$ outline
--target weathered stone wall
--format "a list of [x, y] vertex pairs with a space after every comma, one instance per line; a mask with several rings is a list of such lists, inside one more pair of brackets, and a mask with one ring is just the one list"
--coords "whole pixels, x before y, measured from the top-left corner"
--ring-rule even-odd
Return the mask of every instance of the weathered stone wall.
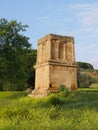
[[51, 65], [50, 68], [50, 84], [51, 84], [56, 87], [59, 88], [61, 84], [62, 85], [63, 85], [70, 89], [71, 89], [71, 86], [72, 88], [74, 84], [77, 88], [77, 83], [76, 85], [77, 82], [76, 77], [77, 75], [76, 68], [74, 65], [73, 67], [69, 66], [62, 66], [64, 65], [60, 66], [59, 65], [57, 66], [58, 65], [54, 66], [56, 65]]
[[36, 68], [36, 82], [35, 83], [36, 89], [44, 88], [48, 89], [49, 83], [49, 65], [43, 65], [43, 66]]
[[51, 34], [50, 34], [40, 39], [38, 42], [38, 43], [37, 62], [35, 67], [36, 71], [36, 78], [35, 85], [35, 89], [32, 94], [32, 95], [41, 96], [46, 96], [50, 90], [51, 91], [57, 92], [60, 85], [65, 85], [67, 88], [72, 89], [76, 89], [77, 87], [77, 68], [75, 60], [74, 43], [74, 39], [73, 37], [63, 36]]

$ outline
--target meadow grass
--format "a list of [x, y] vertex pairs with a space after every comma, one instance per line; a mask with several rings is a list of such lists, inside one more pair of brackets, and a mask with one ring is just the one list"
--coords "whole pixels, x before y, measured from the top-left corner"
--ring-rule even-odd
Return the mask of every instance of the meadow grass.
[[44, 98], [32, 98], [28, 97], [26, 92], [0, 92], [0, 130], [98, 130], [98, 89], [93, 89], [89, 88], [91, 89], [78, 89], [77, 91], [73, 92], [69, 92], [65, 93], [63, 92], [58, 95], [53, 94], [48, 97]]
[[89, 86], [92, 88], [98, 88], [98, 83], [93, 83]]

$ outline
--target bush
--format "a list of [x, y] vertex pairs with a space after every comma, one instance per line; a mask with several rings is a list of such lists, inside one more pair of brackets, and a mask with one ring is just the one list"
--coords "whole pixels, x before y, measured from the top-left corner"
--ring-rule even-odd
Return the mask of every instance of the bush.
[[60, 85], [59, 89], [60, 93], [60, 96], [63, 97], [67, 97], [69, 94], [69, 89], [64, 86], [65, 85]]
[[7, 81], [3, 84], [2, 89], [4, 91], [22, 91], [26, 89], [27, 88], [27, 84], [26, 86], [25, 81], [24, 82], [22, 81], [18, 81], [17, 83], [13, 82], [13, 83]]
[[81, 88], [88, 88], [92, 83], [92, 78], [88, 75], [85, 73], [78, 72], [78, 87]]

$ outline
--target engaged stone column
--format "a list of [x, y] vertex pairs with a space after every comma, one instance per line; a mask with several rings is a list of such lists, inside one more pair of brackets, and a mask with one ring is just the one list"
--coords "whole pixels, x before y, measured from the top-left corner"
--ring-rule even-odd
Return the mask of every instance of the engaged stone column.
[[[52, 56], [52, 48], [51, 44], [52, 40], [49, 38], [47, 42], [47, 51], [49, 52], [48, 55], [47, 60], [51, 60]], [[46, 53], [47, 53], [47, 52], [46, 51]]]
[[42, 62], [45, 62], [46, 58], [46, 46], [43, 42], [42, 47]]
[[59, 41], [56, 41], [56, 50], [55, 54], [56, 56], [56, 60], [60, 59], [59, 58]]
[[72, 43], [72, 62], [75, 62], [75, 56], [74, 45], [74, 40]]
[[37, 64], [40, 64], [42, 61], [42, 44], [38, 44], [38, 48], [37, 57]]
[[67, 43], [64, 43], [64, 60], [67, 61]]
[[65, 48], [65, 44], [64, 43], [60, 43], [59, 46], [59, 59], [64, 60], [65, 60], [65, 54], [66, 56], [65, 52], [66, 54]]

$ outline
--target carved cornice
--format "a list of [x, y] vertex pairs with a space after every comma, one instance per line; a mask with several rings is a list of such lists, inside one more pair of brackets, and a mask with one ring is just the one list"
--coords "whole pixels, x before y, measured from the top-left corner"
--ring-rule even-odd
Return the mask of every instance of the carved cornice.
[[53, 34], [49, 34], [44, 37], [38, 40], [38, 45], [44, 43], [48, 40], [49, 41], [53, 40], [57, 40], [62, 43], [62, 42], [67, 43], [65, 42], [70, 42], [74, 43], [74, 37], [68, 36], [64, 36]]
[[48, 61], [41, 63], [37, 63], [34, 67], [35, 69], [43, 66], [49, 65], [60, 66], [69, 67], [73, 67], [77, 68], [77, 64], [75, 62], [71, 63], [66, 62], [62, 62], [51, 60], [49, 61]]

